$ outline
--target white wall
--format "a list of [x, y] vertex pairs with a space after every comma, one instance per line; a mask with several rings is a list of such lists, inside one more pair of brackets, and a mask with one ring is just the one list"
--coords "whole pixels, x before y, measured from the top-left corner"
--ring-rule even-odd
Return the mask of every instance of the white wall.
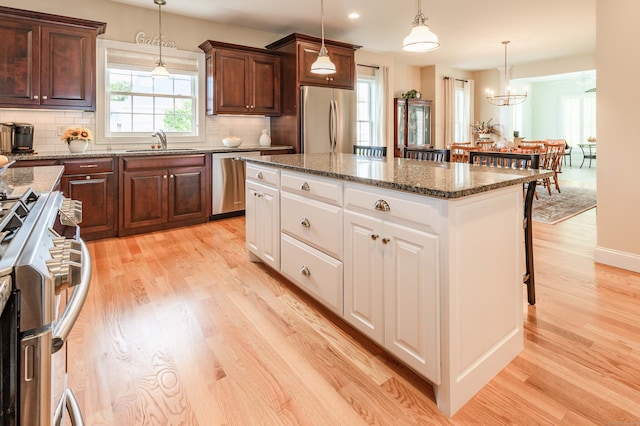
[[640, 96], [640, 57], [636, 54], [640, 40], [640, 35], [637, 30], [637, 18], [640, 14], [640, 3], [636, 0], [597, 0], [596, 8], [597, 20], [596, 30], [597, 98], [598, 158], [597, 180], [598, 194], [597, 219], [598, 223], [596, 261], [640, 272], [640, 190], [638, 186], [640, 182], [640, 143], [638, 139], [638, 100]]

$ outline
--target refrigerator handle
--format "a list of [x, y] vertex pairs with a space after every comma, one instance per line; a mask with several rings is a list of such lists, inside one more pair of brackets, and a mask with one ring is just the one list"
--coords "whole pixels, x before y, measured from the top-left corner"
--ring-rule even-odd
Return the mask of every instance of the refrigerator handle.
[[338, 108], [336, 100], [331, 100], [330, 103], [330, 118], [329, 116], [330, 122], [329, 132], [331, 147], [331, 152], [335, 152], [337, 144], [337, 129], [338, 113], [337, 108]]

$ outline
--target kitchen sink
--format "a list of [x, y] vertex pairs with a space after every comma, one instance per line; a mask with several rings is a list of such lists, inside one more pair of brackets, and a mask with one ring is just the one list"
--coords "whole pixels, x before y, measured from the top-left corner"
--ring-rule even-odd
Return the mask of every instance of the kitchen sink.
[[133, 153], [136, 152], [157, 152], [155, 153], [172, 152], [192, 151], [195, 149], [191, 148], [178, 148], [156, 149], [146, 148], [144, 149], [134, 149], [124, 151]]

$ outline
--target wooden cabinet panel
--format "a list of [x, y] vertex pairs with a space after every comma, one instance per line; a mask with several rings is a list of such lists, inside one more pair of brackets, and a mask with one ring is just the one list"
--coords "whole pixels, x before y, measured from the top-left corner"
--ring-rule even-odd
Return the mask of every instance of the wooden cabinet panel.
[[0, 107], [16, 107], [95, 110], [96, 37], [104, 32], [106, 27], [105, 23], [45, 14], [4, 7], [0, 7], [0, 40], [4, 41], [0, 53]]
[[84, 240], [92, 240], [100, 237], [115, 236], [117, 232], [116, 195], [115, 172], [97, 173], [89, 175], [64, 175], [61, 180], [61, 188], [65, 197], [82, 201], [82, 211], [81, 234]]
[[281, 78], [280, 57], [269, 53], [263, 49], [254, 48], [207, 40], [200, 45], [201, 49], [205, 51], [206, 71], [207, 114], [279, 115], [281, 111], [281, 101], [280, 84]]
[[332, 87], [353, 89], [355, 86], [355, 71], [354, 50], [347, 48], [337, 46], [324, 42], [329, 52], [329, 57], [336, 67], [336, 73], [328, 75], [317, 74], [311, 73], [311, 66], [317, 59], [322, 44], [309, 42], [300, 42], [298, 46], [298, 67], [299, 83], [303, 85], [307, 84], [328, 86]]
[[206, 219], [208, 210], [205, 204], [207, 198], [205, 192], [206, 185], [204, 181], [206, 174], [204, 168], [178, 168], [169, 170], [169, 205], [168, 220], [171, 221], [189, 219]]
[[120, 235], [126, 235], [206, 222], [210, 213], [211, 194], [210, 169], [210, 155], [204, 154], [194, 155], [131, 157], [122, 158], [122, 183], [121, 193], [122, 207]]
[[124, 188], [123, 201], [123, 210], [124, 220], [123, 224], [125, 229], [131, 229], [148, 226], [165, 224], [167, 221], [167, 174], [166, 170], [149, 170], [151, 171], [133, 172], [123, 172], [123, 179]]
[[2, 46], [0, 50], [0, 105], [26, 106], [33, 105], [39, 105], [39, 100], [33, 97], [40, 93], [40, 27], [31, 22], [10, 20], [4, 19], [0, 14], [0, 40], [2, 40]]
[[43, 78], [41, 82], [41, 105], [47, 107], [66, 107], [83, 108], [89, 110], [95, 110], [95, 50], [96, 38], [95, 31], [57, 27], [42, 27], [42, 59], [41, 66]]

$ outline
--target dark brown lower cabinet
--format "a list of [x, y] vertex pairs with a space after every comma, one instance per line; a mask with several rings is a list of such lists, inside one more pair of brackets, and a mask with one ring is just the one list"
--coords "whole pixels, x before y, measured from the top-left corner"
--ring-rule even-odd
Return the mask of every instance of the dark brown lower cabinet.
[[116, 236], [118, 231], [117, 226], [117, 207], [115, 158], [92, 158], [90, 159], [62, 160], [65, 170], [61, 182], [61, 189], [65, 197], [81, 201], [83, 219], [80, 225], [82, 239], [91, 240]]
[[206, 222], [210, 214], [210, 156], [203, 154], [193, 155], [134, 157], [121, 157], [122, 172], [121, 191], [120, 235], [129, 235], [174, 227]]

